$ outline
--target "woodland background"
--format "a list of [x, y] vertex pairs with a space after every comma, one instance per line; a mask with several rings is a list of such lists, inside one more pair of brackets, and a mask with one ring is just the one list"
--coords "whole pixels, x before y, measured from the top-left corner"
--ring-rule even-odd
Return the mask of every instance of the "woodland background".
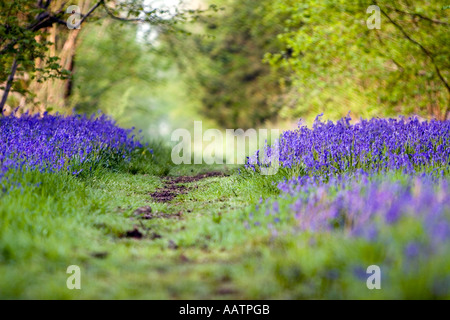
[[[4, 108], [4, 114], [29, 112], [92, 113], [100, 111], [111, 115], [123, 125], [137, 125], [150, 135], [168, 133], [173, 127], [189, 126], [187, 119], [202, 119], [211, 125], [231, 128], [293, 125], [300, 117], [310, 121], [318, 114], [324, 113], [326, 118], [339, 119], [350, 111], [353, 118], [378, 116], [383, 117], [415, 114], [425, 118], [449, 119], [450, 37], [448, 17], [449, 9], [446, 1], [395, 1], [259, 0], [210, 0], [188, 2], [178, 11], [160, 9], [163, 4], [169, 9], [173, 3], [153, 1], [51, 1], [2, 1], [0, 5], [0, 81], [4, 90], [16, 60], [18, 64]], [[64, 24], [70, 15], [64, 10], [71, 4], [79, 5], [83, 15], [94, 9], [79, 28], [71, 30]], [[372, 15], [365, 10], [374, 3], [381, 8], [381, 29], [369, 29], [365, 23]], [[42, 10], [57, 18], [45, 20], [38, 30], [30, 29]], [[143, 8], [155, 10], [144, 17], [138, 11]]]

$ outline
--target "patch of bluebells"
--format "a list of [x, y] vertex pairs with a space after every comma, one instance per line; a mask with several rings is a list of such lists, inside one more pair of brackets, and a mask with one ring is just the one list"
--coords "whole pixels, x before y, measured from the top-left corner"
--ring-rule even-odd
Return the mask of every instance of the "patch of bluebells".
[[[415, 221], [422, 229], [424, 245], [414, 241], [404, 244], [404, 256], [413, 258], [428, 250], [438, 248], [442, 243], [450, 244], [450, 182], [448, 178], [450, 149], [450, 121], [439, 121], [421, 122], [416, 119], [379, 119], [363, 120], [359, 123], [351, 125], [348, 117], [334, 123], [330, 122], [324, 123], [317, 118], [312, 129], [303, 126], [296, 130], [284, 132], [281, 136], [279, 147], [279, 160], [282, 167], [298, 171], [298, 177], [277, 184], [281, 194], [278, 199], [267, 199], [265, 203], [257, 206], [256, 211], [251, 213], [245, 226], [265, 225], [274, 235], [274, 228], [280, 221], [292, 226], [299, 232], [327, 232], [340, 230], [352, 237], [363, 237], [370, 241], [377, 241], [382, 232], [406, 220]], [[256, 170], [260, 164], [256, 156], [248, 160], [247, 169]], [[267, 147], [263, 150], [265, 157], [273, 157], [274, 147]], [[397, 174], [402, 179], [394, 179]]]
[[247, 161], [246, 168], [256, 171], [261, 164], [277, 155], [281, 167], [288, 168], [300, 168], [305, 175], [336, 175], [360, 169], [370, 172], [384, 172], [390, 170], [401, 170], [406, 173], [416, 172], [430, 168], [448, 168], [450, 161], [450, 121], [420, 121], [416, 118], [384, 119], [375, 118], [368, 120], [361, 119], [360, 123], [350, 124], [350, 117], [346, 117], [336, 122], [322, 122], [319, 114], [314, 123], [312, 129], [300, 124], [297, 130], [286, 131], [282, 133], [278, 143], [267, 147], [260, 153], [259, 151]]
[[118, 127], [113, 120], [104, 115], [94, 115], [90, 117], [79, 115], [70, 116], [54, 115], [45, 115], [44, 117], [25, 115], [20, 118], [12, 117], [5, 117], [0, 119], [0, 173], [0, 179], [9, 169], [20, 170], [38, 170], [42, 172], [54, 172], [65, 170], [77, 175], [83, 169], [72, 172], [70, 162], [75, 161], [80, 164], [90, 161], [94, 162], [100, 159], [103, 153], [107, 152], [126, 159], [134, 149], [143, 147], [139, 140], [133, 134], [134, 129], [126, 129]]
[[443, 179], [437, 182], [433, 179], [428, 177], [411, 177], [404, 182], [381, 179], [370, 180], [363, 176], [362, 178], [334, 179], [324, 184], [318, 184], [314, 187], [303, 185], [295, 194], [290, 191], [292, 202], [290, 209], [298, 223], [301, 230], [318, 231], [329, 231], [337, 229], [343, 230], [353, 236], [361, 236], [374, 241], [384, 225], [393, 225], [402, 219], [411, 218], [420, 220], [423, 224], [425, 235], [436, 244], [450, 240], [450, 196], [448, 179]]
[[[410, 176], [399, 181], [381, 176], [370, 176], [366, 174], [359, 174], [330, 179], [326, 182], [311, 178], [301, 179], [301, 184], [294, 185], [288, 182], [280, 183], [281, 195], [276, 199], [268, 199], [251, 212], [245, 224], [246, 228], [264, 226], [275, 237], [281, 230], [297, 232], [340, 232], [347, 236], [363, 238], [370, 242], [379, 242], [402, 248], [402, 255], [408, 260], [420, 259], [442, 251], [447, 253], [450, 243], [450, 179], [425, 176]], [[395, 233], [402, 229], [407, 235], [396, 238]]]
[[[284, 174], [293, 178], [278, 183], [279, 198], [261, 200], [244, 221], [245, 228], [268, 233], [274, 238], [282, 234], [306, 234], [309, 240], [309, 246], [314, 250], [316, 236], [308, 236], [312, 233], [332, 234], [331, 242], [344, 237], [351, 239], [365, 239], [365, 246], [355, 247], [355, 253], [347, 256], [346, 266], [352, 275], [361, 281], [367, 281], [366, 265], [360, 262], [382, 248], [383, 255], [378, 256], [377, 264], [383, 263], [389, 268], [408, 274], [418, 273], [417, 277], [425, 278], [430, 277], [430, 290], [435, 297], [449, 297], [450, 278], [443, 278], [439, 273], [448, 270], [450, 254], [450, 121], [439, 121], [421, 122], [416, 119], [379, 119], [363, 120], [356, 124], [350, 124], [348, 117], [334, 123], [330, 122], [324, 123], [317, 118], [311, 130], [302, 125], [296, 130], [283, 132], [277, 145], [267, 146], [247, 161], [247, 169], [258, 172], [270, 160], [278, 160]], [[428, 273], [434, 269], [435, 275]]]

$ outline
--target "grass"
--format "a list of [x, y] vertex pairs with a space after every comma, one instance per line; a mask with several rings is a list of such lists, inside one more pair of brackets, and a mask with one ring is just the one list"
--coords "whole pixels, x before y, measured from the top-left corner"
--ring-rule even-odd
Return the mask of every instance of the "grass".
[[[207, 239], [214, 230], [208, 230], [208, 224], [213, 220], [209, 214], [221, 210], [225, 195], [217, 183], [200, 192], [200, 196], [208, 193], [211, 199], [218, 195], [222, 200], [203, 200], [193, 201], [187, 196], [177, 201], [176, 205], [154, 203], [149, 194], [163, 185], [161, 175], [192, 175], [206, 171], [206, 167], [199, 166], [185, 167], [169, 167], [163, 157], [158, 157], [158, 149], [153, 156], [137, 154], [131, 163], [121, 166], [100, 166], [76, 176], [59, 173], [26, 172], [21, 175], [14, 173], [11, 179], [16, 187], [2, 195], [0, 209], [0, 298], [166, 298], [191, 297], [194, 290], [201, 290], [193, 295], [200, 297], [203, 289], [206, 297], [215, 285], [214, 279], [193, 287], [192, 282], [197, 282], [204, 272], [213, 272], [217, 259], [223, 259], [227, 256], [218, 245], [214, 246], [214, 252], [209, 252]], [[138, 222], [133, 213], [135, 209], [149, 204], [155, 212], [163, 212], [169, 215], [182, 210], [184, 214], [182, 220], [163, 218]], [[82, 272], [82, 290], [67, 290], [65, 283], [67, 277], [66, 270], [69, 265], [80, 265]], [[159, 234], [162, 238], [137, 240], [124, 237], [136, 224], [145, 235], [151, 231]], [[191, 256], [188, 261], [198, 261], [199, 269], [185, 278], [183, 282], [178, 281], [181, 272], [188, 272], [192, 263], [180, 264], [176, 263], [182, 254]], [[245, 201], [241, 200], [223, 212], [231, 211], [237, 206], [243, 206]], [[174, 242], [180, 249], [174, 250], [169, 248]], [[208, 182], [217, 182], [218, 178], [212, 178]], [[226, 193], [232, 197], [229, 186]]]
[[[313, 298], [435, 298], [435, 278], [449, 280], [444, 267], [448, 265], [448, 255], [442, 255], [441, 261], [426, 262], [420, 265], [420, 270], [408, 271], [393, 247], [347, 237], [339, 233], [282, 233], [275, 237], [269, 229], [260, 227], [244, 228], [249, 212], [259, 201], [277, 195], [273, 184], [289, 174], [281, 171], [278, 176], [238, 175], [235, 168], [194, 165], [188, 166], [171, 166], [165, 148], [156, 146], [153, 155], [137, 151], [130, 163], [119, 163], [113, 166], [104, 163], [77, 176], [64, 174], [29, 172], [15, 178], [23, 187], [14, 189], [2, 194], [0, 208], [0, 298], [79, 299], [286, 299]], [[211, 170], [220, 170], [228, 173], [227, 177], [213, 177], [188, 184], [189, 193], [177, 196], [171, 203], [155, 203], [149, 194], [163, 186], [165, 176], [194, 175]], [[383, 275], [383, 290], [367, 290], [365, 269], [372, 264], [379, 264], [387, 273]], [[70, 290], [65, 286], [68, 275], [66, 270], [69, 265], [78, 265], [81, 269], [81, 290]], [[135, 209], [150, 205], [154, 213], [165, 213], [164, 217], [147, 220], [138, 219], [134, 214]], [[142, 239], [126, 238], [124, 234], [136, 227], [145, 235]], [[181, 218], [176, 217], [181, 210]]]

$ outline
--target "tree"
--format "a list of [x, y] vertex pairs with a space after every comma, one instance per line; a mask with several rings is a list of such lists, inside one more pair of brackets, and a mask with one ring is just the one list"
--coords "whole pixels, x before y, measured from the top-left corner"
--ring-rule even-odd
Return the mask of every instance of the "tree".
[[201, 112], [208, 117], [215, 120], [220, 126], [248, 128], [260, 125], [277, 117], [282, 98], [282, 91], [277, 80], [283, 72], [272, 72], [269, 65], [261, 62], [266, 52], [277, 52], [281, 49], [276, 36], [283, 31], [278, 22], [283, 17], [269, 16], [267, 9], [271, 0], [223, 0], [214, 2], [224, 8], [219, 14], [208, 17], [203, 15], [193, 31], [195, 35], [189, 38], [183, 37], [166, 36], [162, 41], [171, 48], [181, 73], [186, 77], [201, 101]]
[[77, 112], [91, 114], [100, 110], [123, 122], [130, 112], [137, 112], [136, 108], [147, 109], [142, 106], [145, 102], [137, 103], [137, 99], [145, 100], [144, 94], [147, 98], [153, 94], [152, 89], [157, 81], [161, 82], [160, 75], [164, 70], [162, 59], [160, 55], [155, 53], [155, 48], [142, 41], [137, 41], [136, 36], [138, 27], [130, 24], [120, 26], [112, 21], [106, 21], [99, 25], [93, 25], [88, 28], [84, 28], [80, 37], [80, 44], [77, 49], [81, 54], [77, 55], [73, 78], [73, 85], [70, 103]]
[[[71, 24], [73, 29], [67, 28], [67, 18], [76, 11], [66, 13], [67, 8], [71, 5], [79, 5], [80, 3], [74, 1], [69, 3], [58, 0], [9, 0], [0, 2], [0, 83], [5, 84], [1, 88], [3, 92], [0, 105], [3, 114], [4, 107], [10, 92], [29, 93], [24, 83], [34, 78], [37, 83], [42, 83], [49, 79], [69, 79], [76, 40], [81, 25], [89, 20], [100, 19], [108, 17], [121, 22], [146, 23], [162, 29], [176, 30], [178, 22], [185, 22], [197, 16], [201, 12], [194, 10], [181, 11], [176, 9], [170, 12], [166, 9], [156, 9], [145, 0], [117, 0], [81, 1], [81, 8], [85, 11], [78, 16], [72, 16]], [[55, 49], [58, 45], [57, 36], [63, 34], [64, 44], [62, 48], [66, 50], [67, 56], [62, 55], [58, 56]], [[57, 88], [59, 93], [70, 90], [70, 86], [64, 90]], [[58, 25], [63, 26], [58, 30], [54, 27]]]
[[[351, 110], [354, 115], [373, 116], [377, 115], [414, 114], [442, 119], [449, 119], [450, 93], [449, 83], [450, 79], [450, 26], [444, 5], [446, 1], [398, 1], [382, 0], [378, 1], [364, 0], [353, 1], [335, 0], [309, 0], [305, 1], [285, 0], [274, 0], [270, 11], [276, 14], [289, 16], [281, 22], [285, 31], [278, 36], [284, 47], [280, 52], [266, 55], [266, 59], [273, 67], [291, 71], [287, 81], [291, 83], [293, 103], [284, 107], [283, 112], [296, 116], [301, 116], [323, 112], [334, 117], [341, 117]], [[379, 29], [368, 29], [366, 22], [370, 15], [366, 11], [368, 7], [375, 4], [380, 8], [381, 25]]]

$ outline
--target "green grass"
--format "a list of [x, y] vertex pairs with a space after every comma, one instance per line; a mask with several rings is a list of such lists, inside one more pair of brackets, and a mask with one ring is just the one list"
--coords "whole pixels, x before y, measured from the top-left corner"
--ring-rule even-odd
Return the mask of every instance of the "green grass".
[[[318, 234], [282, 232], [275, 237], [269, 229], [260, 227], [245, 228], [244, 224], [249, 212], [260, 200], [276, 196], [277, 192], [272, 183], [290, 175], [282, 171], [276, 176], [237, 174], [235, 168], [220, 166], [171, 166], [165, 148], [156, 146], [154, 155], [137, 151], [130, 163], [100, 164], [91, 171], [86, 170], [78, 176], [64, 174], [28, 172], [21, 175], [14, 173], [15, 180], [24, 186], [2, 194], [0, 206], [0, 298], [79, 299], [277, 299], [324, 298], [434, 298], [431, 288], [436, 278], [449, 279], [442, 267], [448, 265], [447, 255], [442, 255], [441, 261], [425, 262], [414, 272], [404, 271], [404, 265], [394, 247], [347, 237], [339, 233]], [[229, 176], [208, 178], [189, 184], [190, 192], [177, 197], [170, 203], [155, 203], [149, 194], [164, 185], [163, 176], [194, 175], [212, 170], [222, 170]], [[383, 276], [383, 290], [367, 290], [365, 270], [370, 264], [379, 264], [386, 272]], [[66, 286], [68, 265], [78, 265], [81, 269], [81, 290], [69, 290]], [[138, 219], [133, 213], [136, 208], [150, 205], [153, 212], [165, 213], [164, 217], [147, 220]], [[136, 226], [145, 236], [141, 239], [125, 238], [124, 234]], [[362, 277], [355, 276], [355, 270], [363, 271]], [[181, 220], [176, 214], [181, 211]]]

